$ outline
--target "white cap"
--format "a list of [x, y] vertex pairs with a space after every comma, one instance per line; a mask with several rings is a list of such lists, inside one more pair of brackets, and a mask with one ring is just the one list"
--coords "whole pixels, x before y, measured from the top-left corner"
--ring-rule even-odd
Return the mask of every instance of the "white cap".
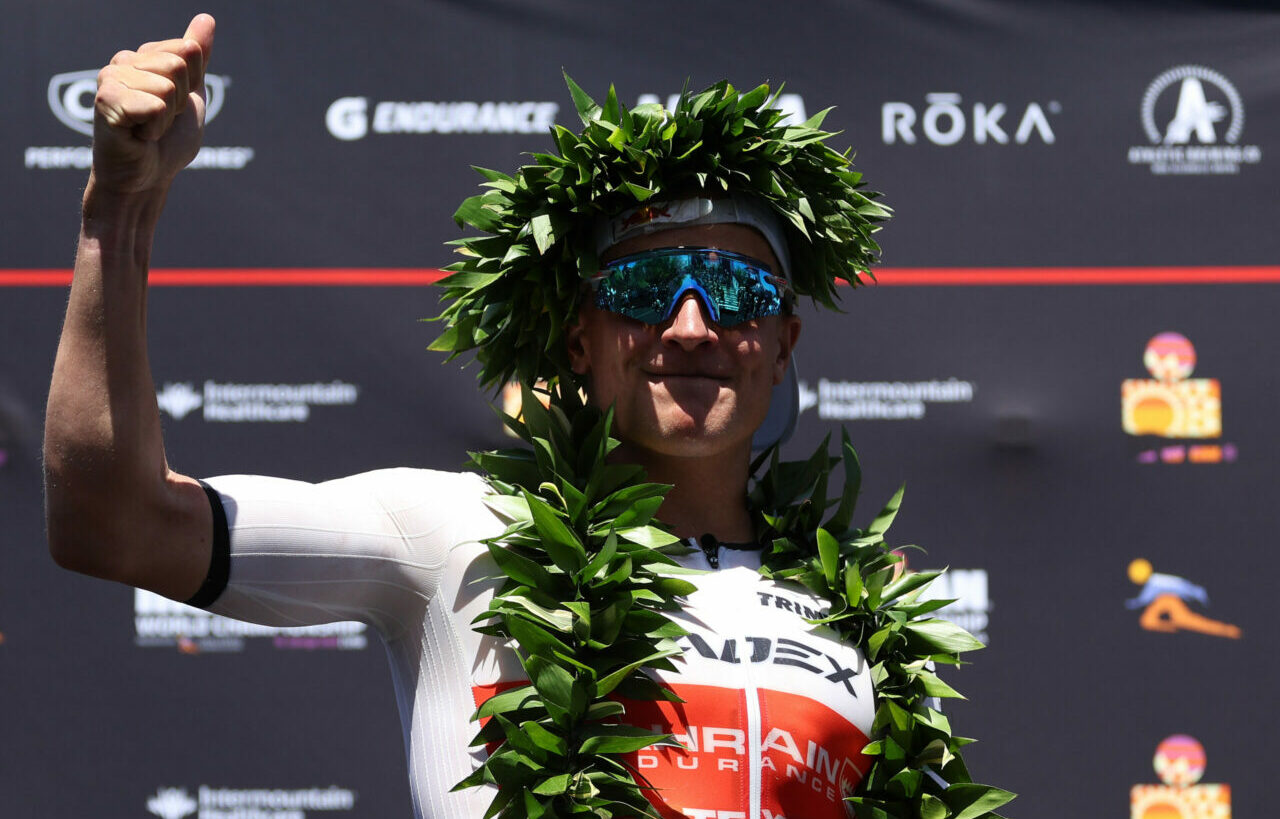
[[610, 218], [599, 220], [596, 226], [596, 250], [597, 254], [628, 238], [649, 234], [677, 226], [732, 223], [746, 225], [759, 231], [769, 244], [781, 266], [780, 275], [790, 278], [790, 259], [781, 218], [771, 209], [757, 199], [731, 193], [727, 198], [709, 198], [701, 197], [648, 204], [630, 209]]

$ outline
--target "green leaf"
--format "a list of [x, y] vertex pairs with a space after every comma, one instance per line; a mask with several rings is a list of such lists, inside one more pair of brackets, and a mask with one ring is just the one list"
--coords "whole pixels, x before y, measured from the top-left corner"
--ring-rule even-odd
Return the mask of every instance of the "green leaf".
[[509, 632], [518, 642], [521, 648], [533, 656], [553, 661], [558, 653], [571, 654], [572, 649], [544, 628], [537, 624], [520, 616], [508, 616], [503, 618], [503, 622]]
[[589, 95], [584, 92], [569, 76], [565, 71], [563, 75], [580, 118], [585, 126], [600, 116], [600, 108]]
[[881, 535], [889, 529], [898, 512], [905, 489], [905, 484], [900, 487], [878, 515], [868, 529], [868, 532]]
[[548, 554], [557, 567], [566, 572], [575, 573], [584, 567], [587, 561], [585, 550], [577, 537], [546, 503], [522, 488], [521, 492], [527, 503], [536, 529]]
[[989, 786], [977, 784], [957, 784], [949, 787], [943, 797], [950, 808], [956, 812], [953, 819], [977, 819], [1011, 801], [1015, 795], [1010, 792]]
[[936, 619], [908, 622], [902, 627], [910, 642], [936, 652], [957, 653], [984, 648], [983, 644], [960, 627], [948, 621]]
[[947, 808], [944, 802], [931, 794], [924, 794], [921, 799], [920, 806], [920, 819], [946, 819], [947, 815]]
[[624, 540], [651, 548], [658, 548], [681, 542], [678, 537], [651, 526], [643, 526], [639, 527], [631, 527], [618, 530], [616, 534]]
[[491, 542], [486, 545], [492, 557], [505, 574], [521, 583], [537, 588], [548, 589], [554, 585], [546, 570], [535, 562], [516, 553], [501, 544]]
[[587, 728], [588, 735], [579, 748], [579, 752], [583, 754], [608, 753], [628, 753], [640, 750], [661, 741], [670, 735], [658, 734], [648, 730], [628, 725], [603, 725]]
[[824, 576], [828, 587], [834, 587], [839, 567], [839, 544], [833, 536], [823, 528], [819, 528], [816, 533], [819, 556]]

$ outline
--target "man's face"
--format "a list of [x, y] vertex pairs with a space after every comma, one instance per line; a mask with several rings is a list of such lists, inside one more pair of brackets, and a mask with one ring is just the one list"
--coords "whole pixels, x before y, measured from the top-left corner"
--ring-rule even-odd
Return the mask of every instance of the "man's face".
[[[669, 456], [705, 456], [738, 449], [748, 453], [751, 437], [767, 416], [772, 386], [781, 382], [800, 331], [800, 320], [793, 316], [774, 316], [751, 320], [729, 328], [713, 323], [699, 297], [687, 292], [666, 322], [654, 326], [601, 310], [587, 300], [568, 336], [568, 350], [574, 372], [589, 376], [589, 397], [594, 406], [615, 406], [615, 434], [626, 444]], [[605, 252], [603, 261], [651, 249], [684, 246], [717, 248], [757, 258], [778, 272], [778, 263], [767, 241], [754, 228], [733, 224], [678, 227], [626, 240]]]

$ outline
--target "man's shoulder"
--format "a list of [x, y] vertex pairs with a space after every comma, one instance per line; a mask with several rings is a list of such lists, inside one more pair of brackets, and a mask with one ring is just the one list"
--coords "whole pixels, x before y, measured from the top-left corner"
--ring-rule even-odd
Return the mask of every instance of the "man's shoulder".
[[340, 493], [355, 492], [373, 494], [384, 504], [393, 507], [419, 503], [427, 497], [435, 501], [476, 501], [491, 492], [482, 476], [473, 472], [459, 472], [413, 467], [393, 467], [373, 470], [327, 481], [319, 485], [325, 490]]

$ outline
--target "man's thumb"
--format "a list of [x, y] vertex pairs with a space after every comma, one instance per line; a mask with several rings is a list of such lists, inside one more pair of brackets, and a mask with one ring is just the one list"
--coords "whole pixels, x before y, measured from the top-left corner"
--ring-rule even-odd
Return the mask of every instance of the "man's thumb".
[[183, 36], [183, 40], [192, 40], [199, 44], [203, 57], [203, 63], [207, 67], [212, 51], [216, 23], [213, 17], [206, 13], [200, 13], [193, 18]]

